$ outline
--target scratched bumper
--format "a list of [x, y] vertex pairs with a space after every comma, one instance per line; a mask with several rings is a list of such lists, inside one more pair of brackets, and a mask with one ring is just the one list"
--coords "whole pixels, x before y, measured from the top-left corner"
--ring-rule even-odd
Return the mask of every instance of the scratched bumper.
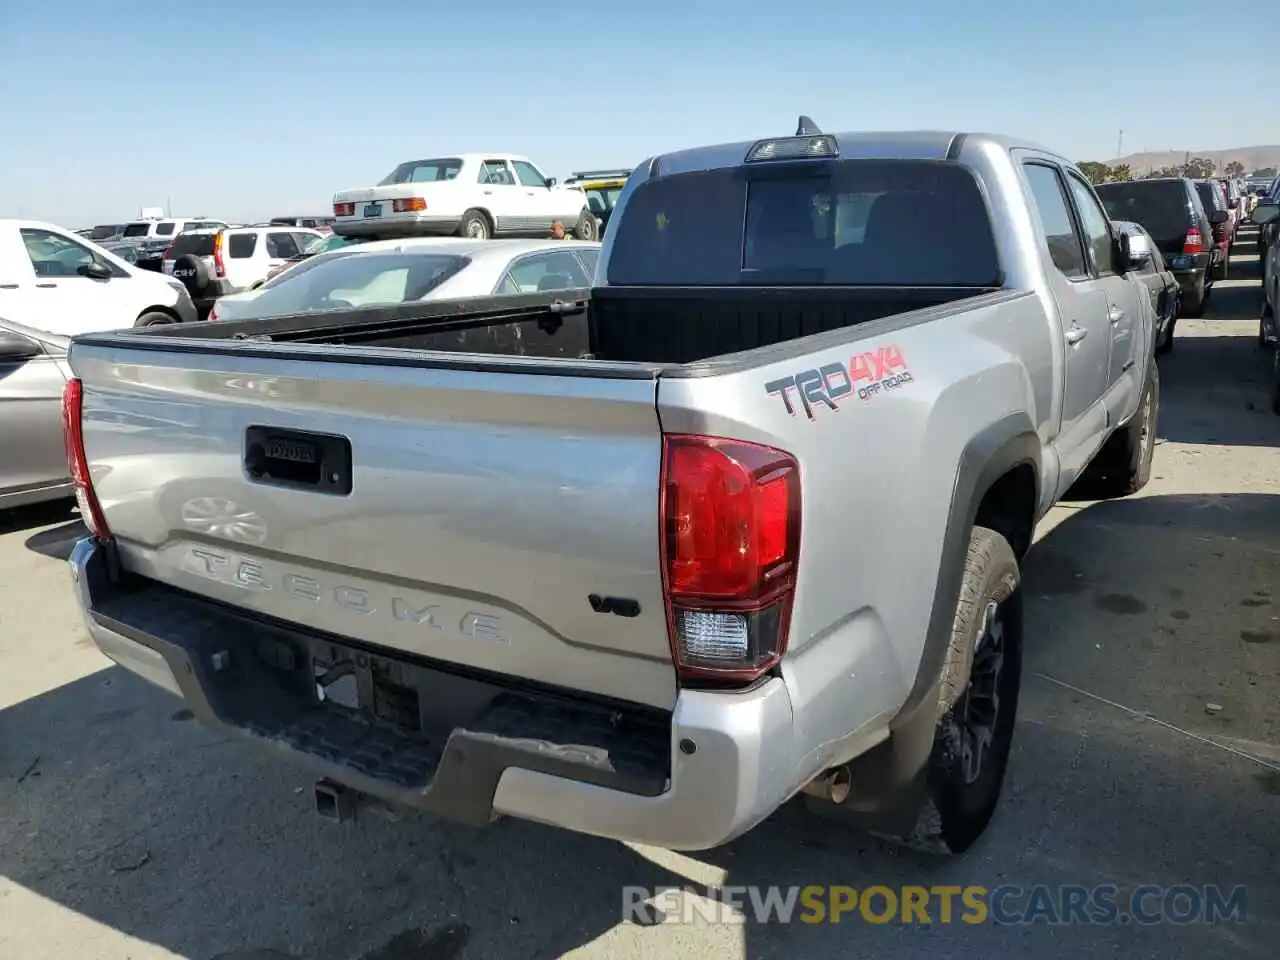
[[[684, 691], [671, 714], [645, 707], [588, 700], [570, 692], [516, 688], [490, 677], [452, 672], [449, 668], [266, 619], [114, 570], [110, 547], [85, 538], [73, 550], [69, 562], [88, 630], [101, 650], [120, 665], [184, 699], [198, 721], [230, 735], [270, 747], [320, 776], [394, 803], [477, 825], [507, 815], [597, 835], [679, 849], [702, 849], [720, 844], [758, 823], [790, 795], [791, 705], [783, 682], [775, 679], [744, 693]], [[317, 695], [317, 672], [327, 678], [340, 667], [350, 694]]]

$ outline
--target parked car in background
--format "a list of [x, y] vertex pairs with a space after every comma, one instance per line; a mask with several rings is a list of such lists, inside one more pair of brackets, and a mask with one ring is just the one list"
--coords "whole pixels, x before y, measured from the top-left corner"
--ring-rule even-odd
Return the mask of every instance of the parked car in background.
[[1115, 220], [1114, 225], [1129, 237], [1130, 250], [1135, 264], [1133, 275], [1143, 283], [1150, 296], [1155, 318], [1154, 351], [1158, 356], [1172, 351], [1179, 305], [1180, 291], [1177, 279], [1167, 265], [1154, 240], [1140, 224], [1131, 221]]
[[132, 264], [136, 264], [137, 260], [137, 248], [133, 245], [116, 242], [110, 243], [101, 244], [104, 249], [128, 263]]
[[[1269, 241], [1261, 256], [1263, 297], [1258, 338], [1260, 345], [1271, 348], [1280, 348], [1280, 322], [1276, 321], [1280, 313], [1280, 230], [1273, 229], [1280, 223], [1280, 198], [1266, 198], [1259, 203], [1254, 212], [1255, 219], [1262, 229], [1273, 228], [1267, 231]], [[1277, 413], [1280, 413], [1280, 390], [1276, 394]]]
[[257, 289], [263, 285], [266, 281], [297, 264], [317, 255], [368, 241], [363, 238], [355, 237], [345, 237], [334, 234], [314, 239], [297, 255], [289, 258], [283, 263], [271, 267], [266, 277], [250, 285], [249, 290]]
[[316, 230], [322, 233], [332, 232], [333, 216], [303, 216], [299, 217], [274, 217], [265, 225], [270, 226], [288, 226], [303, 227]]
[[295, 227], [250, 227], [186, 231], [176, 237], [164, 256], [162, 269], [184, 285], [194, 302], [201, 318], [205, 318], [218, 297], [249, 289], [267, 278], [273, 268], [284, 265], [304, 248], [326, 236], [315, 229]]
[[103, 243], [120, 239], [123, 233], [124, 224], [104, 224], [76, 232], [84, 238], [99, 243]]
[[1280, 416], [1280, 228], [1280, 196], [1269, 196], [1259, 202], [1254, 211], [1255, 220], [1264, 229], [1268, 229], [1268, 242], [1262, 253], [1262, 273], [1263, 301], [1258, 336], [1259, 344], [1272, 352], [1272, 369], [1270, 389], [1270, 405], [1273, 413]]
[[333, 198], [334, 232], [344, 236], [358, 236], [381, 239], [416, 236], [456, 236], [480, 239], [495, 237], [547, 238], [555, 221], [563, 223], [579, 240], [598, 240], [598, 223], [581, 189], [557, 184], [525, 157], [511, 154], [468, 154], [403, 162], [376, 186], [339, 191]]
[[599, 221], [600, 236], [603, 236], [616, 202], [631, 172], [628, 168], [611, 170], [582, 171], [573, 173], [565, 182], [566, 186], [575, 186], [581, 188], [586, 194], [588, 205]]
[[1225, 192], [1221, 184], [1215, 180], [1194, 180], [1194, 186], [1209, 217], [1211, 224], [1212, 261], [1211, 268], [1214, 281], [1228, 279], [1230, 251], [1232, 239], [1232, 222]]
[[0, 316], [0, 511], [33, 503], [74, 496], [74, 490], [69, 475], [61, 419], [61, 399], [66, 380], [71, 375], [66, 363], [68, 338], [14, 323]]
[[[1257, 244], [1260, 258], [1265, 258], [1268, 249], [1280, 231], [1280, 221], [1271, 219], [1264, 223], [1258, 221], [1256, 215], [1257, 209], [1255, 206], [1255, 223], [1258, 223], [1258, 231]], [[1259, 205], [1266, 203], [1280, 203], [1280, 178], [1276, 178], [1264, 191], [1259, 193], [1258, 198]]]
[[161, 219], [141, 219], [124, 225], [120, 240], [135, 246], [137, 267], [160, 272], [165, 252], [176, 236], [183, 232], [195, 230], [225, 229], [226, 224], [222, 221], [203, 218], [165, 218]]
[[460, 238], [422, 238], [369, 242], [318, 255], [268, 281], [256, 291], [219, 300], [210, 319], [239, 319], [429, 300], [511, 295], [590, 287], [601, 248], [599, 243], [570, 240], [475, 240]]
[[[1177, 280], [1180, 288], [1180, 316], [1197, 317], [1202, 314], [1214, 280], [1213, 224], [1192, 181], [1186, 178], [1153, 178], [1099, 184], [1096, 191], [1111, 218], [1138, 223], [1146, 230]], [[1220, 222], [1226, 222], [1226, 212], [1218, 214]]]
[[1230, 215], [1230, 241], [1234, 244], [1239, 225], [1243, 222], [1245, 215], [1245, 207], [1243, 203], [1243, 193], [1237, 180], [1229, 178], [1219, 178], [1217, 182], [1222, 187]]
[[71, 336], [81, 332], [196, 320], [196, 310], [184, 287], [167, 277], [140, 269], [97, 245], [55, 225], [36, 221], [0, 219], [0, 318], [58, 336]]

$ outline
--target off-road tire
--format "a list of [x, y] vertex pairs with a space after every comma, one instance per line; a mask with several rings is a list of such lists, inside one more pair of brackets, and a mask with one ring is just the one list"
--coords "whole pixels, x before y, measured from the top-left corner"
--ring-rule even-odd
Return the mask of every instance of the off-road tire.
[[493, 226], [488, 216], [484, 211], [475, 208], [467, 210], [463, 215], [456, 232], [459, 237], [483, 240], [491, 239], [493, 235]]
[[[997, 531], [977, 526], [971, 532], [939, 701], [939, 719], [926, 771], [926, 798], [914, 829], [909, 835], [885, 839], [935, 854], [961, 854], [982, 836], [998, 807], [1013, 740], [1021, 678], [1023, 618], [1020, 569], [1012, 547]], [[972, 726], [976, 713], [982, 713], [989, 740], [975, 761]]]
[[1125, 496], [1141, 490], [1149, 481], [1154, 452], [1159, 410], [1159, 367], [1151, 362], [1145, 387], [1136, 412], [1131, 420], [1113, 433], [1069, 493], [1072, 499], [1104, 500]]
[[596, 217], [588, 208], [584, 208], [580, 214], [572, 232], [574, 237], [579, 240], [592, 242], [599, 241], [599, 225]]
[[1271, 307], [1264, 302], [1260, 318], [1257, 339], [1257, 344], [1260, 349], [1267, 349], [1271, 347], [1266, 335], [1267, 320], [1273, 319], [1273, 312]]

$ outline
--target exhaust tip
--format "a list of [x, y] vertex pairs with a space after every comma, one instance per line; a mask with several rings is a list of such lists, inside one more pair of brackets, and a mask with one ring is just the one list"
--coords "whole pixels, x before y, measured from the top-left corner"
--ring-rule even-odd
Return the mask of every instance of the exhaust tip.
[[843, 804], [853, 789], [850, 768], [846, 765], [837, 768], [832, 772], [828, 781], [828, 794], [831, 801], [836, 804]]

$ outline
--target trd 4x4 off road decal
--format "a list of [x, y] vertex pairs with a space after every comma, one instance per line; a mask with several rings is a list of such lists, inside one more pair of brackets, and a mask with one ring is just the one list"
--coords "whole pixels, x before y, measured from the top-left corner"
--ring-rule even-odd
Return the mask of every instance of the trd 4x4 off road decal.
[[894, 344], [854, 355], [847, 368], [840, 361], [801, 371], [792, 376], [774, 380], [765, 384], [766, 393], [780, 396], [787, 414], [795, 415], [797, 411], [791, 395], [793, 391], [808, 419], [815, 419], [814, 409], [822, 405], [836, 412], [844, 398], [854, 394], [862, 402], [913, 381], [902, 351]]

